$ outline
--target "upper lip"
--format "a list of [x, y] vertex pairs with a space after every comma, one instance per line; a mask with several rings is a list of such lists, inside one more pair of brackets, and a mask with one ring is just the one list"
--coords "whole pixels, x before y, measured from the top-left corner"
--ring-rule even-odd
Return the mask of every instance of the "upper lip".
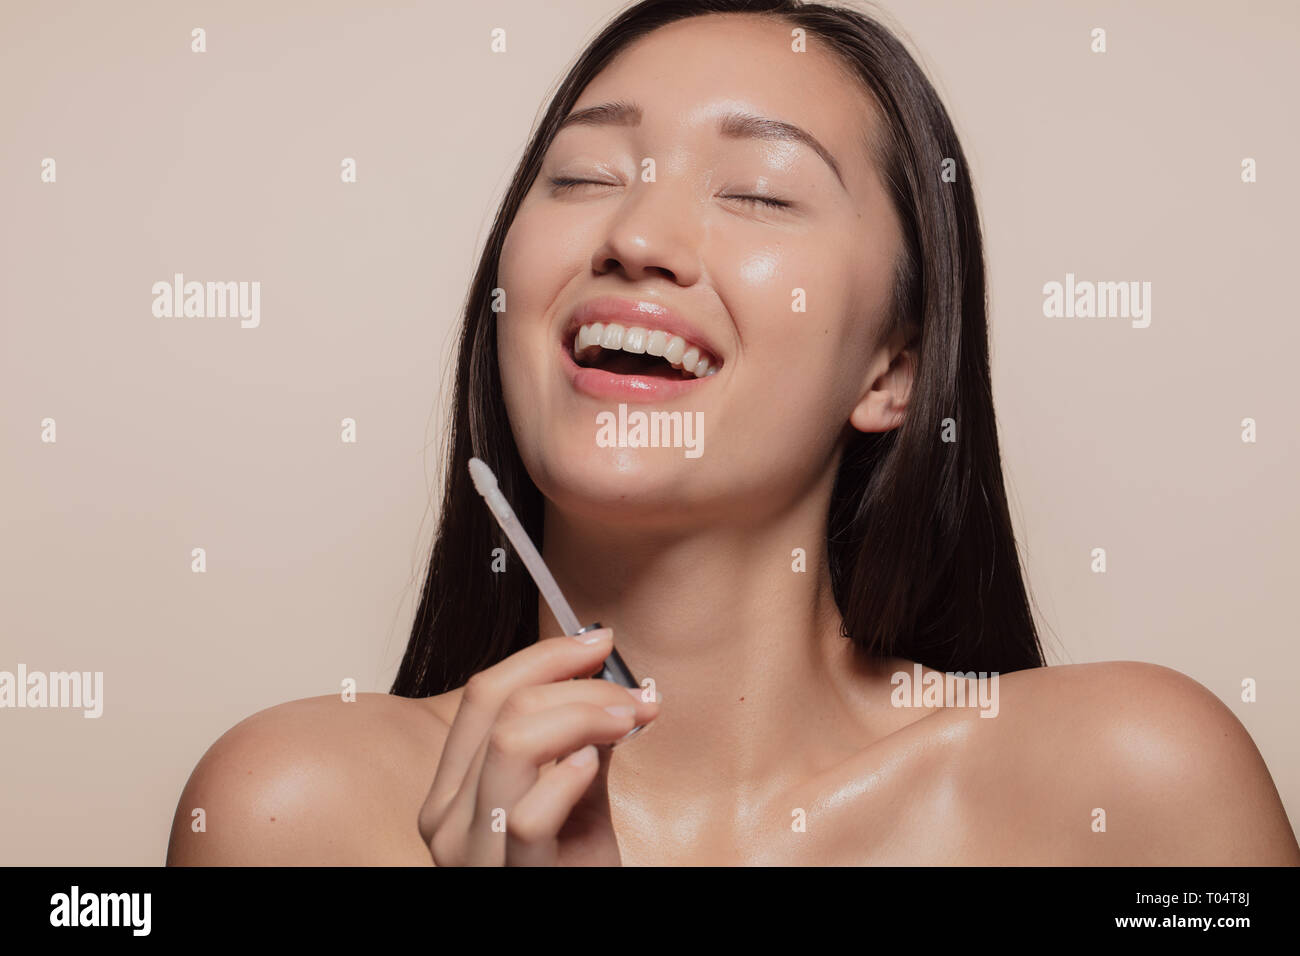
[[664, 304], [652, 300], [605, 295], [583, 301], [572, 311], [561, 333], [561, 341], [570, 351], [578, 329], [583, 325], [598, 322], [607, 324], [613, 322], [626, 328], [637, 327], [663, 331], [680, 337], [707, 352], [716, 366], [723, 364], [723, 356], [713, 341], [706, 333]]

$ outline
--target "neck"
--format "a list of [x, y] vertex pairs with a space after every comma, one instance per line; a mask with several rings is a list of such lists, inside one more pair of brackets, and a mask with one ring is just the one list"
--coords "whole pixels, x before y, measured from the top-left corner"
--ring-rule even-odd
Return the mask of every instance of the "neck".
[[[795, 509], [747, 527], [712, 527], [651, 534], [578, 518], [547, 504], [544, 543], [546, 561], [583, 625], [597, 620], [612, 628], [616, 648], [639, 682], [651, 678], [663, 699], [659, 718], [617, 750], [620, 772], [656, 780], [656, 791], [687, 799], [700, 779], [710, 779], [712, 792], [756, 792], [850, 755], [873, 737], [873, 714], [888, 705], [889, 680], [839, 633], [843, 622], [833, 597], [825, 541], [829, 488], [807, 497]], [[562, 632], [544, 602], [539, 602], [540, 635], [553, 636]], [[797, 547], [807, 553], [802, 562], [792, 553]], [[863, 693], [877, 703], [864, 709]]]

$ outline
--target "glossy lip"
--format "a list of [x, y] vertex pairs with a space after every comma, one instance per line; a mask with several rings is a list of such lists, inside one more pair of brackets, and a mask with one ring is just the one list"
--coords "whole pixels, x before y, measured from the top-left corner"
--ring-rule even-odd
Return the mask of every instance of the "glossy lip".
[[582, 303], [573, 311], [561, 331], [559, 347], [565, 373], [577, 390], [594, 398], [642, 402], [662, 401], [683, 395], [717, 377], [675, 379], [633, 375], [618, 375], [600, 369], [580, 367], [572, 358], [572, 345], [579, 327], [594, 322], [615, 322], [626, 327], [638, 326], [649, 327], [680, 336], [689, 343], [708, 351], [720, 373], [726, 362], [716, 347], [707, 337], [677, 314], [659, 303], [611, 296], [601, 296]]

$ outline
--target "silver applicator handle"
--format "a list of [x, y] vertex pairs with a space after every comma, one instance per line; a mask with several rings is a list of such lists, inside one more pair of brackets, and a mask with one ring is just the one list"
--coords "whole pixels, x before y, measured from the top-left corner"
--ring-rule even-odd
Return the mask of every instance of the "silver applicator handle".
[[[630, 689], [639, 689], [640, 685], [615, 649], [611, 647], [611, 652], [605, 660], [599, 677]], [[599, 622], [594, 622], [579, 629], [577, 634], [600, 629], [604, 626]], [[644, 725], [638, 725], [614, 743], [624, 741], [642, 730]]]
[[[637, 689], [641, 686], [622, 659], [615, 648], [611, 648], [611, 653], [605, 660], [599, 677], [630, 689]], [[578, 629], [577, 634], [600, 629], [604, 626], [599, 622], [595, 622]]]

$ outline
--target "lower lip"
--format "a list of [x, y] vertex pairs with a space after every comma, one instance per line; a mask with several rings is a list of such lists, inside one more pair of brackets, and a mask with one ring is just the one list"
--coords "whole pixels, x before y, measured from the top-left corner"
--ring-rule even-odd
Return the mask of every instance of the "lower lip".
[[574, 388], [582, 393], [596, 399], [615, 399], [632, 402], [648, 403], [674, 399], [702, 386], [713, 376], [678, 380], [648, 376], [614, 374], [600, 369], [580, 367], [573, 359], [568, 347], [561, 345], [560, 350], [563, 367]]

